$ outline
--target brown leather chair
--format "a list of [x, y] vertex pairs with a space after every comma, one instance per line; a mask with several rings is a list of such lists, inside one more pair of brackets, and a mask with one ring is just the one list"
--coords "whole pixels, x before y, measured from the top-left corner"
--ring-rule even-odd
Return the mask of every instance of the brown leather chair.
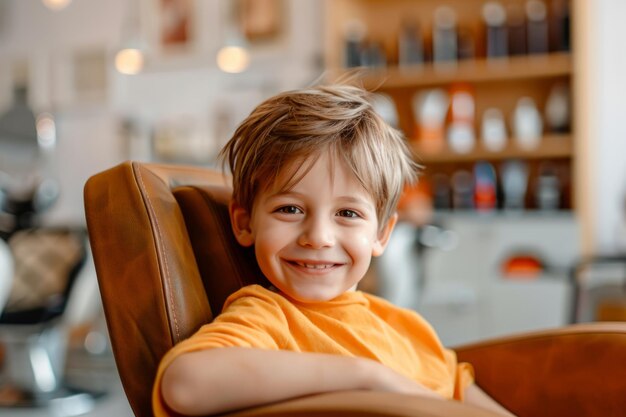
[[[218, 314], [226, 297], [241, 286], [264, 281], [251, 252], [237, 245], [231, 232], [227, 208], [230, 188], [221, 174], [208, 169], [127, 162], [89, 178], [85, 188], [87, 224], [108, 327], [116, 362], [126, 394], [136, 417], [151, 417], [151, 388], [160, 358], [175, 344], [188, 337]], [[475, 365], [477, 383], [489, 394], [519, 416], [616, 416], [626, 410], [626, 355], [626, 323], [595, 323], [500, 339], [455, 349], [460, 359]], [[481, 409], [452, 401], [443, 401], [379, 392], [338, 392], [310, 396], [228, 414], [234, 416], [312, 416], [322, 414], [346, 416], [488, 416], [493, 414]]]

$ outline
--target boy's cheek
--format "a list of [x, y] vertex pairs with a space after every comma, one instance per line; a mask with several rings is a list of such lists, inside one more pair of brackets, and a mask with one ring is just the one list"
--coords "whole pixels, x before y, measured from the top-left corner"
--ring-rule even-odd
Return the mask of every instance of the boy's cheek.
[[275, 222], [272, 224], [267, 224], [260, 228], [255, 229], [257, 240], [260, 240], [264, 242], [270, 241], [269, 244], [276, 243], [279, 241], [283, 241], [289, 238], [293, 238], [294, 233], [293, 228], [286, 224], [282, 224]]
[[352, 239], [354, 243], [354, 246], [357, 247], [365, 249], [371, 246], [372, 242], [372, 238], [367, 234], [363, 233], [355, 236], [354, 235]]

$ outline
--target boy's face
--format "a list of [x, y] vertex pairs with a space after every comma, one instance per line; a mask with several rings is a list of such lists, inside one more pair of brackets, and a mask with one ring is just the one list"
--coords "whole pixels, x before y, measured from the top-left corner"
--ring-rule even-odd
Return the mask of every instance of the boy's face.
[[[396, 221], [395, 215], [383, 228], [379, 227], [373, 198], [362, 187], [343, 162], [336, 159], [332, 162], [335, 170], [331, 176], [331, 156], [325, 152], [318, 159], [307, 174], [291, 190], [281, 191], [275, 186], [269, 186], [256, 197], [251, 214], [233, 202], [230, 208], [233, 229], [239, 243], [245, 246], [254, 245], [257, 260], [262, 271], [272, 284], [287, 295], [299, 301], [326, 301], [354, 288], [367, 271], [372, 257], [382, 254]], [[283, 169], [275, 184], [284, 184], [293, 174], [292, 169]]]

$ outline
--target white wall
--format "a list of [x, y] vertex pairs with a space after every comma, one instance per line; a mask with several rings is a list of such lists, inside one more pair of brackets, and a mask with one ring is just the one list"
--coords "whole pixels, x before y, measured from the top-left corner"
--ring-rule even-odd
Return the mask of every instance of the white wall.
[[[319, 75], [319, 59], [315, 58], [321, 55], [321, 2], [314, 0], [289, 0], [284, 2], [284, 27], [282, 35], [274, 42], [253, 46], [251, 67], [245, 74], [233, 75], [225, 74], [218, 70], [213, 58], [223, 39], [225, 0], [194, 0], [193, 32], [196, 40], [187, 51], [162, 52], [151, 43], [154, 38], [156, 0], [137, 0], [142, 13], [142, 29], [150, 49], [145, 72], [135, 77], [118, 74], [112, 67], [112, 58], [122, 39], [122, 28], [133, 1], [127, 0], [75, 0], [66, 8], [57, 12], [46, 9], [40, 0], [2, 0], [0, 10], [0, 112], [10, 105], [13, 67], [19, 61], [28, 62], [29, 100], [35, 111], [50, 111], [57, 117], [58, 143], [54, 157], [57, 178], [60, 182], [62, 194], [55, 206], [44, 215], [47, 223], [82, 224], [84, 220], [82, 190], [85, 181], [91, 175], [131, 157], [150, 158], [150, 154], [130, 153], [119, 132], [121, 119], [131, 119], [139, 125], [143, 141], [149, 141], [152, 128], [160, 120], [183, 115], [195, 117], [204, 132], [212, 132], [215, 128], [212, 116], [218, 108], [231, 108], [235, 122], [242, 118], [263, 98], [284, 89], [298, 87], [309, 83]], [[108, 65], [105, 98], [98, 100], [76, 100], [71, 91], [71, 63], [73, 54], [91, 50], [105, 51]], [[149, 149], [149, 145], [134, 149]]]
[[592, 181], [597, 205], [594, 210], [594, 247], [596, 252], [606, 253], [615, 251], [619, 248], [626, 251], [626, 229], [623, 225], [626, 221], [626, 79], [624, 75], [626, 71], [626, 26], [623, 21], [626, 14], [626, 2], [622, 0], [601, 0], [593, 2], [597, 9], [590, 17], [596, 20], [589, 26], [598, 33], [589, 34], [596, 37], [597, 43], [593, 52], [597, 59], [597, 70], [590, 81], [590, 88], [595, 89], [598, 109], [590, 109], [590, 113], [595, 119], [592, 124], [597, 127], [597, 134], [589, 138], [591, 146], [598, 146], [592, 154], [595, 160], [591, 162], [595, 170]]

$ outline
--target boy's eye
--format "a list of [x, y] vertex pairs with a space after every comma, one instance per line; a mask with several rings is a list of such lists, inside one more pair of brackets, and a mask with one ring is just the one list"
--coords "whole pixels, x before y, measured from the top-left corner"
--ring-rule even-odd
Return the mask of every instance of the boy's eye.
[[343, 209], [339, 211], [338, 210], [337, 215], [341, 217], [356, 218], [360, 217], [358, 213], [352, 210], [348, 209]]
[[277, 209], [276, 212], [286, 214], [299, 214], [303, 213], [301, 209], [295, 206], [284, 206]]

